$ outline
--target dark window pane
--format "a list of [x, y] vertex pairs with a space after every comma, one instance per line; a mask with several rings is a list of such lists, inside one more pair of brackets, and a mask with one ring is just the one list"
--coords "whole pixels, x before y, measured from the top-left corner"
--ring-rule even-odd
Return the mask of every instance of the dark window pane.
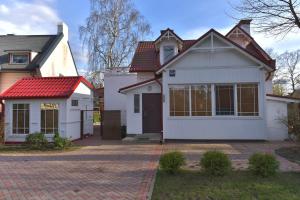
[[47, 110], [46, 113], [46, 129], [54, 128], [53, 127], [54, 122], [53, 119], [53, 110]]
[[78, 100], [72, 100], [71, 102], [72, 106], [78, 106]]
[[191, 89], [191, 94], [192, 112], [192, 116], [210, 116], [211, 114], [211, 90], [210, 85], [201, 85], [197, 86], [192, 86]]
[[217, 85], [215, 88], [216, 107], [216, 115], [234, 115], [234, 90], [232, 85]]
[[134, 94], [134, 113], [139, 113], [140, 111], [140, 95], [138, 94]]

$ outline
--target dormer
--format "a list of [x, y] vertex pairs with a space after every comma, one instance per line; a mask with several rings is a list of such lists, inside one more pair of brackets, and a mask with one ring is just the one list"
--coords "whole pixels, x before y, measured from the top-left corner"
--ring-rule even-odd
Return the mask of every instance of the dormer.
[[33, 56], [35, 56], [34, 52], [31, 52], [31, 50], [5, 50], [4, 52], [8, 53], [8, 64], [15, 65], [26, 65], [30, 63]]
[[178, 52], [182, 50], [183, 44], [183, 42], [181, 38], [174, 33], [174, 31], [168, 28], [165, 30], [161, 30], [161, 34], [155, 41], [155, 47], [158, 52], [159, 50], [160, 59], [160, 63], [161, 65], [165, 63], [174, 57]]

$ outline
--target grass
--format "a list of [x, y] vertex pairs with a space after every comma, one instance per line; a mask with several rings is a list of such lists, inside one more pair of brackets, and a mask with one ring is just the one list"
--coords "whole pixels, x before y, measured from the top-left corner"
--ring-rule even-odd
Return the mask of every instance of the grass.
[[40, 150], [34, 149], [31, 148], [23, 144], [9, 145], [0, 144], [0, 154], [3, 153], [43, 153], [47, 152], [51, 153], [51, 152], [55, 153], [59, 152], [72, 151], [77, 150], [81, 148], [80, 146], [74, 145], [65, 149], [61, 150], [62, 149], [56, 149], [48, 147]]
[[173, 175], [168, 174], [158, 170], [152, 198], [152, 200], [204, 200], [266, 200], [298, 200], [300, 196], [300, 173], [279, 173], [276, 177], [268, 178], [262, 178], [251, 175], [248, 171], [242, 171], [234, 172], [228, 176], [220, 177], [211, 177], [203, 173], [191, 171], [181, 171], [179, 174]]
[[280, 148], [276, 150], [275, 149], [276, 154], [277, 154], [293, 162], [295, 162], [299, 164], [300, 164], [300, 148], [299, 146], [295, 146], [293, 147], [286, 147]]

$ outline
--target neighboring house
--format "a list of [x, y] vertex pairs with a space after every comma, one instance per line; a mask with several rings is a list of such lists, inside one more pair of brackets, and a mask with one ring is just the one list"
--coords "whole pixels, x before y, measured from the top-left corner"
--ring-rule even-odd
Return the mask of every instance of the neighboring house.
[[93, 87], [87, 80], [80, 76], [75, 76], [73, 77], [46, 77], [36, 78], [34, 77], [24, 78], [18, 81], [12, 86], [0, 95], [0, 99], [5, 99], [5, 142], [24, 142], [27, 135], [31, 133], [38, 132], [45, 133], [46, 136], [50, 141], [56, 131], [63, 137], [75, 140], [83, 137], [84, 134], [93, 134], [93, 117], [92, 112], [85, 112], [83, 116], [81, 116], [81, 110], [93, 110]]
[[[116, 106], [106, 107], [114, 99], [114, 105], [125, 105], [127, 134], [162, 133], [163, 139], [169, 139], [250, 140], [282, 140], [288, 137], [288, 129], [280, 122], [280, 118], [287, 117], [287, 105], [291, 102], [299, 103], [299, 99], [288, 98], [272, 95], [272, 79], [275, 68], [275, 62], [255, 41], [250, 32], [250, 20], [242, 20], [224, 36], [212, 28], [196, 40], [185, 40], [181, 38], [171, 29], [162, 30], [160, 36], [154, 41], [143, 41], [139, 42], [129, 70], [136, 76], [137, 81], [133, 84], [126, 84], [128, 75], [118, 77], [113, 83], [104, 81], [105, 89], [112, 94], [105, 93], [105, 109], [120, 110], [121, 108]], [[122, 99], [116, 96], [116, 90], [110, 90], [110, 84], [122, 85], [118, 91], [124, 95]]]
[[[63, 22], [57, 25], [57, 34], [53, 35], [13, 35], [15, 34], [0, 35], [0, 94], [10, 87], [17, 81], [25, 77], [41, 77], [64, 76], [78, 76], [78, 74], [68, 40], [68, 28]], [[2, 109], [0, 103], [0, 115]]]

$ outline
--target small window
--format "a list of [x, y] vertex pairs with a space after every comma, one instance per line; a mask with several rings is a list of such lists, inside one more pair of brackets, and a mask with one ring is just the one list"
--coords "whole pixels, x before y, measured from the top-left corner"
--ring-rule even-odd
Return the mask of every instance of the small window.
[[215, 88], [216, 107], [216, 115], [234, 115], [234, 89], [233, 85], [217, 85]]
[[28, 64], [29, 62], [29, 54], [27, 53], [13, 53], [11, 54], [10, 55], [10, 64]]
[[58, 104], [52, 104], [48, 103], [50, 104], [41, 104], [41, 132], [45, 134], [53, 134], [57, 132], [58, 132], [58, 110]]
[[140, 111], [140, 95], [138, 94], [134, 94], [134, 113], [139, 113]]
[[13, 134], [29, 134], [29, 104], [13, 104]]
[[170, 60], [175, 54], [175, 47], [173, 46], [164, 46], [163, 49], [164, 53], [163, 51], [164, 61], [165, 62], [166, 62]]
[[75, 107], [76, 106], [78, 106], [78, 100], [72, 100], [71, 103], [71, 105]]

